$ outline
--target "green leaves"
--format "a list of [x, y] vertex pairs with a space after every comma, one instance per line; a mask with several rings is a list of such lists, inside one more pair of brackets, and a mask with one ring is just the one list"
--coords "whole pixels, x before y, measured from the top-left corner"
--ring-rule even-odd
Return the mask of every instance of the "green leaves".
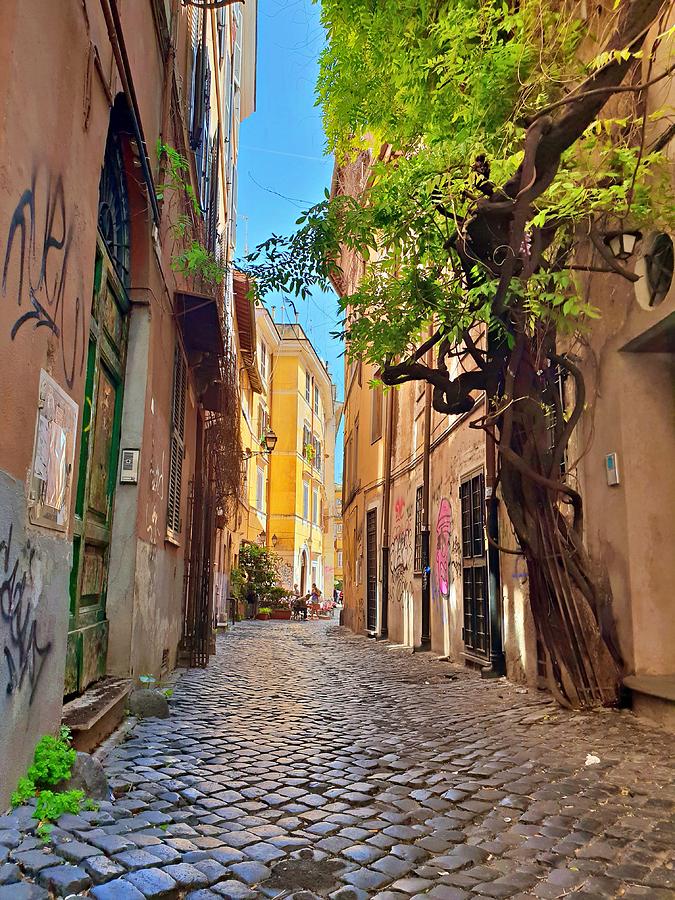
[[37, 804], [32, 817], [38, 820], [37, 834], [43, 841], [48, 839], [54, 824], [64, 812], [77, 813], [88, 802], [91, 809], [91, 801], [85, 801], [85, 795], [83, 790], [56, 791], [50, 790], [70, 777], [77, 752], [70, 746], [71, 734], [69, 728], [62, 726], [58, 737], [44, 735], [35, 746], [33, 762], [25, 776], [19, 779], [16, 791], [12, 795], [11, 800], [12, 806], [19, 806], [36, 796]]
[[[619, 215], [636, 228], [648, 223], [675, 228], [675, 214], [664, 180], [663, 159], [635, 148], [642, 123], [616, 109], [613, 118], [598, 118], [552, 168], [550, 185], [527, 209], [528, 220], [521, 248], [509, 248], [509, 212], [501, 220], [483, 214], [487, 198], [517, 172], [524, 159], [525, 120], [569, 92], [590, 71], [578, 49], [586, 28], [570, 6], [553, 0], [488, 0], [322, 0], [322, 17], [328, 41], [321, 59], [316, 101], [322, 108], [329, 147], [338, 163], [333, 191], [297, 218], [297, 232], [289, 237], [273, 235], [245, 261], [262, 298], [271, 291], [302, 298], [333, 281], [341, 296], [342, 334], [348, 341], [348, 354], [381, 365], [409, 358], [432, 322], [451, 343], [476, 324], [484, 323], [511, 344], [516, 327], [534, 333], [538, 324], [566, 331], [598, 313], [583, 297], [567, 267], [591, 223]], [[499, 262], [516, 253], [512, 279], [502, 288], [495, 311]], [[489, 235], [482, 250], [474, 248], [466, 235], [480, 218]], [[625, 60], [627, 49], [597, 55], [590, 69]]]

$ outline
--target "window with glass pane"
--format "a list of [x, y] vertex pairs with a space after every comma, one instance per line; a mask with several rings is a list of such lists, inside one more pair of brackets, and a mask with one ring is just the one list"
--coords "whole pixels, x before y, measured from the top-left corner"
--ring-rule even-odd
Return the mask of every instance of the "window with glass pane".
[[462, 481], [460, 489], [462, 541], [462, 579], [464, 616], [463, 639], [468, 652], [486, 658], [489, 651], [489, 606], [487, 590], [487, 569], [485, 552], [484, 521], [485, 498], [484, 493], [484, 477], [482, 472]]
[[256, 505], [257, 509], [262, 511], [264, 507], [264, 471], [261, 467], [257, 467], [256, 501]]

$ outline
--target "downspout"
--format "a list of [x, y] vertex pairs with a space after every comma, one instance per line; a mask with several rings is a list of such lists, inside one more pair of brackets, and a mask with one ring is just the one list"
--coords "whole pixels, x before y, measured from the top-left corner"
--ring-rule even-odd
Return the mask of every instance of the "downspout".
[[382, 577], [381, 624], [379, 638], [385, 640], [388, 636], [389, 584], [390, 514], [391, 475], [392, 464], [394, 403], [395, 391], [392, 387], [387, 396], [387, 423], [385, 437], [385, 461], [383, 503], [383, 538], [381, 551]]
[[155, 187], [148, 156], [146, 143], [141, 126], [139, 109], [132, 78], [118, 11], [116, 5], [108, 0], [101, 0], [101, 5], [107, 28], [109, 38], [131, 116], [135, 139], [138, 146], [140, 164], [147, 189], [155, 226], [159, 227], [160, 219], [160, 214]]
[[[421, 546], [422, 556], [422, 575], [421, 640], [418, 650], [423, 651], [429, 650], [431, 646], [430, 617], [430, 484], [430, 454], [431, 432], [432, 390], [431, 384], [426, 382], [425, 389], [424, 432], [423, 459], [423, 498]], [[431, 351], [427, 352], [427, 365], [431, 364], [429, 357]]]
[[[495, 678], [503, 676], [506, 670], [503, 648], [501, 591], [499, 542], [498, 499], [496, 495], [496, 449], [494, 441], [488, 438], [485, 443], [486, 477], [485, 501], [486, 505], [486, 527], [488, 539], [487, 553], [488, 563], [488, 593], [490, 628], [490, 666], [482, 669], [480, 674], [484, 678]], [[485, 402], [487, 408], [488, 400], [486, 395]]]

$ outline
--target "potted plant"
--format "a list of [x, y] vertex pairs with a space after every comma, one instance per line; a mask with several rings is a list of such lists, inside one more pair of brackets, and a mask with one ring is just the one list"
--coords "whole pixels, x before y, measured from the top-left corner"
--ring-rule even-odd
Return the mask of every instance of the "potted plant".
[[283, 588], [279, 588], [279, 596], [271, 600], [272, 611], [269, 617], [274, 620], [290, 620], [292, 612], [292, 601]]
[[[239, 568], [232, 570], [232, 584], [235, 595], [249, 603], [250, 616], [260, 619], [268, 619], [273, 610], [278, 606], [280, 600], [286, 593], [286, 589], [280, 585], [281, 578], [279, 572], [280, 558], [268, 549], [247, 541], [241, 545], [239, 553]], [[285, 614], [274, 618], [286, 618]]]

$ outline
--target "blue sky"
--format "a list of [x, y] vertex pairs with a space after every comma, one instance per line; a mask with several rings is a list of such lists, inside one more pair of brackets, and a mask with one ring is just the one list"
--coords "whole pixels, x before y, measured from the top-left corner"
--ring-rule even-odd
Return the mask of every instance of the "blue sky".
[[[258, 0], [258, 19], [257, 110], [241, 125], [238, 174], [237, 255], [243, 255], [246, 244], [250, 250], [274, 233], [285, 234], [292, 232], [300, 212], [323, 197], [324, 189], [330, 185], [333, 163], [332, 158], [324, 155], [325, 142], [320, 111], [314, 104], [314, 90], [318, 69], [318, 59], [324, 40], [320, 19], [320, 7], [311, 0]], [[328, 361], [339, 399], [343, 398], [343, 374], [342, 345], [329, 336], [337, 325], [337, 301], [334, 293], [295, 301], [301, 323], [320, 356]], [[276, 321], [282, 320], [282, 298], [268, 295], [268, 307], [276, 306]], [[286, 304], [283, 321], [292, 321], [295, 315]]]

